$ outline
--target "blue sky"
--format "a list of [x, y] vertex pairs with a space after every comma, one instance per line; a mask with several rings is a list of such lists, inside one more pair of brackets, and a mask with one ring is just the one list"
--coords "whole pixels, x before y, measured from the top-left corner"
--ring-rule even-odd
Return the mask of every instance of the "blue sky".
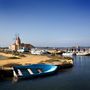
[[15, 36], [18, 33], [21, 38], [22, 42], [34, 44], [32, 45], [36, 46], [44, 46], [48, 47], [53, 46], [53, 47], [72, 46], [78, 45], [83, 46], [90, 46], [90, 6], [90, 0], [0, 0], [0, 46], [7, 46], [14, 42]]

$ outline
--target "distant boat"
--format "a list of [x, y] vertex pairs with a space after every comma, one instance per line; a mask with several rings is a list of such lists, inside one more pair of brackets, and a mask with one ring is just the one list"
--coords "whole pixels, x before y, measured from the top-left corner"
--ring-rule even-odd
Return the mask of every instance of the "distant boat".
[[17, 66], [13, 67], [13, 73], [15, 77], [22, 78], [33, 78], [33, 77], [47, 75], [52, 74], [57, 70], [57, 66], [45, 64], [34, 64], [30, 65], [22, 66]]
[[90, 56], [90, 53], [86, 52], [79, 52], [77, 53], [76, 54], [76, 55], [81, 56]]
[[67, 57], [71, 57], [75, 55], [77, 55], [73, 52], [66, 52], [61, 55]]

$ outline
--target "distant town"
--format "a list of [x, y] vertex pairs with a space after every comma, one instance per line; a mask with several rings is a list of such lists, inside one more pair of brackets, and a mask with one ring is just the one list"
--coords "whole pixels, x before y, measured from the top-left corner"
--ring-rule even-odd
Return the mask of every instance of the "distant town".
[[78, 46], [68, 47], [36, 47], [33, 45], [29, 43], [26, 43], [22, 42], [20, 37], [18, 36], [20, 35], [17, 35], [14, 42], [12, 44], [7, 47], [0, 47], [0, 51], [3, 52], [10, 53], [14, 52], [12, 53], [16, 52], [21, 53], [26, 53], [27, 52], [28, 53], [40, 55], [41, 53], [41, 55], [44, 54], [54, 53], [55, 51], [59, 56], [59, 54], [65, 56], [81, 55], [90, 55], [90, 47], [82, 47]]

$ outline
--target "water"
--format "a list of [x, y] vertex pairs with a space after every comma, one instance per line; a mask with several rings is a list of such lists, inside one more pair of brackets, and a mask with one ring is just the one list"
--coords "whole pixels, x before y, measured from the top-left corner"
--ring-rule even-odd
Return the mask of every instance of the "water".
[[7, 58], [7, 57], [0, 55], [0, 60], [8, 59]]
[[30, 80], [22, 80], [16, 83], [12, 83], [12, 81], [10, 80], [0, 81], [0, 90], [90, 90], [90, 69], [89, 71], [90, 67], [90, 57], [88, 56], [76, 56], [78, 57], [74, 57], [74, 67], [69, 69], [66, 69], [61, 71], [55, 75], [47, 77], [34, 79]]

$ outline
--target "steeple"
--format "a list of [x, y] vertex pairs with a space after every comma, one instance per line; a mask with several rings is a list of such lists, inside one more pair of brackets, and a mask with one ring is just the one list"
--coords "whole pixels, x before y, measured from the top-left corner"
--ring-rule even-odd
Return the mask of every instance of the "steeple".
[[21, 45], [21, 41], [19, 37], [20, 36], [16, 36], [16, 42], [15, 40], [16, 45]]
[[18, 34], [16, 37], [15, 43], [16, 47], [16, 50], [20, 49], [21, 45], [21, 40]]
[[30, 44], [21, 43], [21, 39], [20, 39], [19, 35], [16, 35], [16, 37], [14, 43], [15, 44], [10, 45], [10, 47], [9, 48], [13, 51], [17, 51], [23, 48], [29, 51], [33, 46]]

